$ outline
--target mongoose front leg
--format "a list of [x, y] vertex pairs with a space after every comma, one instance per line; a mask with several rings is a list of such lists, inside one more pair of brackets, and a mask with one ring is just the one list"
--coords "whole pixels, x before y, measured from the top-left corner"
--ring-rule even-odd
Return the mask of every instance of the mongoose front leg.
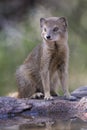
[[52, 77], [51, 75], [51, 95], [54, 96], [59, 96], [58, 90], [59, 86], [59, 80], [57, 70], [53, 75]]
[[50, 80], [49, 71], [47, 70], [46, 72], [45, 70], [41, 72], [41, 77], [43, 86], [44, 94], [44, 99], [49, 100], [49, 99], [53, 99], [53, 98], [50, 93]]
[[50, 90], [51, 80], [49, 67], [50, 65], [50, 54], [48, 50], [48, 48], [45, 42], [43, 45], [43, 50], [41, 59], [40, 70], [40, 74], [43, 87], [44, 95], [44, 99], [49, 100], [49, 99], [53, 99], [53, 97], [52, 97], [50, 92], [51, 88]]
[[64, 94], [65, 99], [74, 100], [76, 100], [76, 97], [70, 95], [68, 87], [68, 82], [67, 84], [68, 80], [68, 71], [66, 67], [64, 66], [63, 65], [59, 71], [59, 75], [61, 84]]

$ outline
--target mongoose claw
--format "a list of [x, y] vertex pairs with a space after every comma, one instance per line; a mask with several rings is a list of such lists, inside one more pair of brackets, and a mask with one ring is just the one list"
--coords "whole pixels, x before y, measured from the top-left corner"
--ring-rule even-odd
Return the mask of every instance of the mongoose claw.
[[40, 99], [44, 97], [43, 93], [39, 92], [34, 94], [30, 97], [33, 99]]
[[44, 99], [47, 100], [53, 100], [53, 97], [51, 96], [45, 96]]

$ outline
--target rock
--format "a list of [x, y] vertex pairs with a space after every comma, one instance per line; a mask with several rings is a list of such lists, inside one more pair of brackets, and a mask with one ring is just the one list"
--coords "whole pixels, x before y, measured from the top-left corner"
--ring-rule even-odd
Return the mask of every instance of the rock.
[[87, 96], [87, 86], [82, 86], [78, 88], [71, 93], [71, 95], [77, 97], [77, 98], [81, 98]]

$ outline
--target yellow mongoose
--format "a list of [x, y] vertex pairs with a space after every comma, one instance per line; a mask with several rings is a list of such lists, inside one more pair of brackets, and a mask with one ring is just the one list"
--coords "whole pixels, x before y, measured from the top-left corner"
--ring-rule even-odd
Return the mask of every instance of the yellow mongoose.
[[43, 40], [42, 44], [40, 44], [34, 48], [32, 52], [29, 55], [23, 64], [17, 69], [16, 73], [16, 77], [18, 84], [18, 88], [19, 98], [23, 98], [30, 97], [30, 98], [36, 96], [42, 96], [43, 93], [46, 100], [54, 98], [52, 96], [57, 94], [59, 79], [60, 79], [61, 84], [64, 94], [65, 98], [69, 99], [73, 99], [74, 97], [69, 94], [67, 81], [68, 75], [68, 65], [69, 55], [68, 40], [67, 21], [65, 17], [51, 17], [49, 18], [41, 18], [40, 21], [41, 32], [41, 36]]

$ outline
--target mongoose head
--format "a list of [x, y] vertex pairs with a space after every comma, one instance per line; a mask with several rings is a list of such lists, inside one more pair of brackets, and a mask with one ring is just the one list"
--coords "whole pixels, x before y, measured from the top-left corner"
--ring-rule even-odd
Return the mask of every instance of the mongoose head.
[[67, 38], [67, 21], [65, 17], [52, 17], [48, 18], [41, 18], [40, 21], [41, 32], [41, 36], [43, 39], [44, 40], [47, 42], [52, 42], [57, 41], [58, 42], [62, 40], [63, 39]]

